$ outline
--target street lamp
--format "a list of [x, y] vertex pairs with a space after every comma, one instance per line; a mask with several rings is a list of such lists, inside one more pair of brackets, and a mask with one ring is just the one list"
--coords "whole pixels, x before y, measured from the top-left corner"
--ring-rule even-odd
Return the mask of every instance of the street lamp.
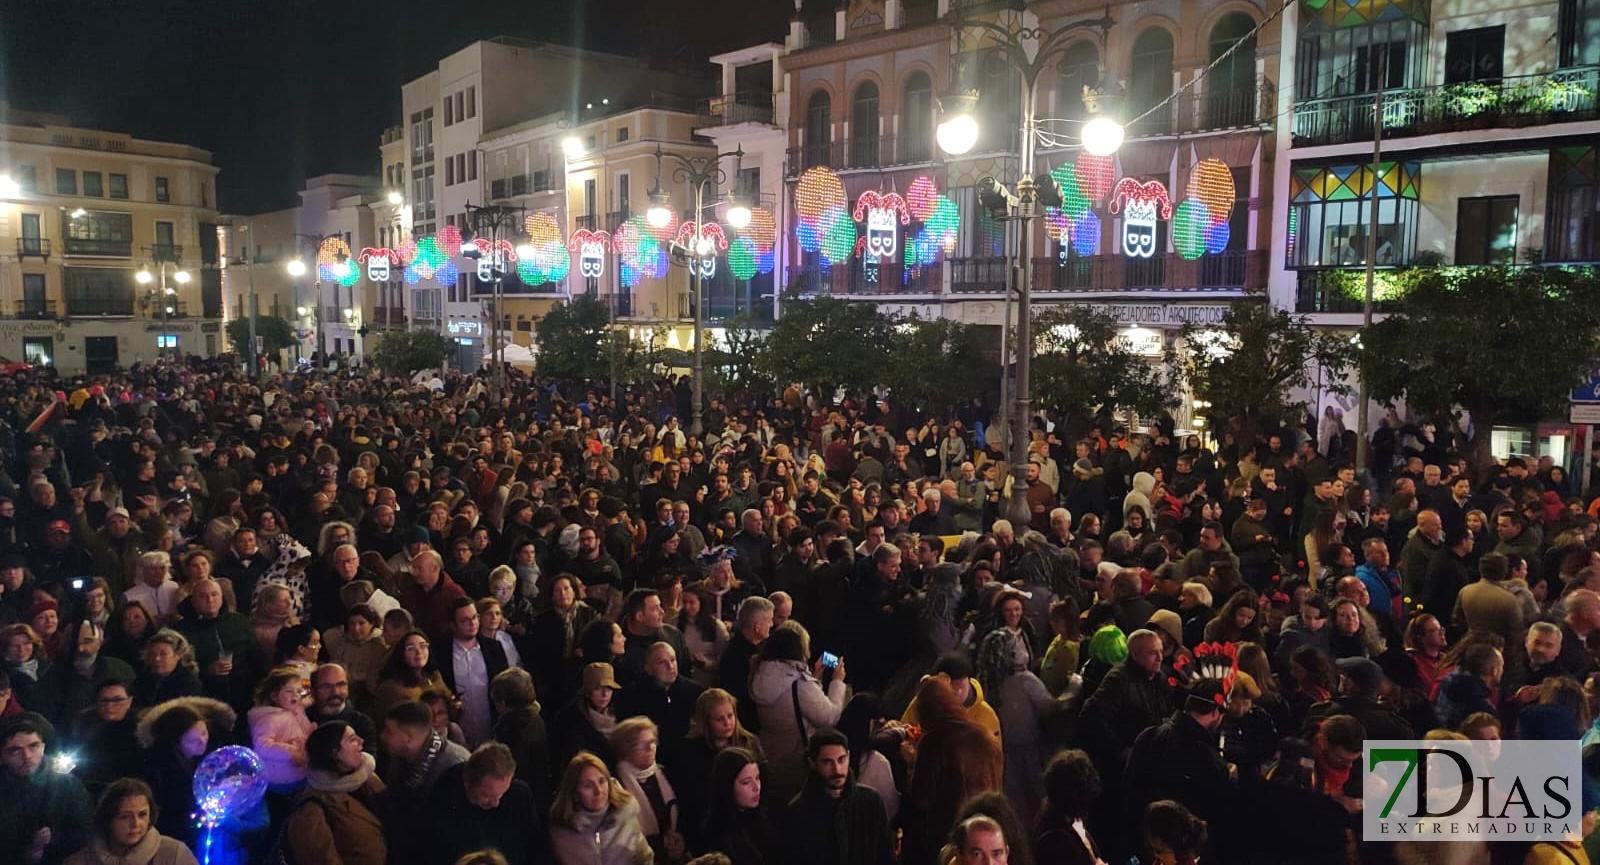
[[[647, 222], [656, 229], [665, 228], [672, 221], [670, 195], [661, 188], [662, 158], [669, 157], [674, 161], [673, 178], [675, 182], [688, 182], [692, 191], [696, 235], [689, 250], [693, 259], [689, 264], [693, 313], [690, 436], [703, 436], [703, 336], [704, 322], [702, 261], [715, 252], [715, 242], [705, 233], [703, 223], [705, 186], [708, 182], [723, 183], [728, 175], [720, 168], [720, 161], [728, 156], [735, 159], [736, 184], [742, 168], [742, 144], [734, 151], [702, 156], [688, 156], [677, 153], [664, 153], [658, 144], [656, 151], [656, 175], [654, 187], [649, 194], [650, 205], [646, 215]], [[730, 208], [727, 214], [730, 223], [737, 227], [748, 225], [751, 217], [748, 203], [740, 190], [734, 189], [725, 198]]]
[[307, 271], [307, 267], [304, 261], [298, 258], [289, 261], [286, 265], [286, 269], [289, 275], [293, 277], [300, 277], [305, 275]]
[[149, 264], [144, 265], [134, 276], [140, 285], [149, 286], [159, 280], [159, 284], [151, 288], [145, 300], [146, 307], [159, 302], [162, 316], [162, 332], [158, 341], [158, 355], [164, 352], [170, 318], [177, 313], [177, 289], [168, 285], [168, 265], [171, 265], [172, 281], [181, 286], [189, 284], [192, 275], [180, 267], [181, 251], [174, 247], [146, 247], [145, 251], [157, 268], [153, 273]]
[[474, 206], [467, 202], [466, 207], [471, 233], [463, 239], [462, 254], [468, 258], [481, 259], [485, 252], [485, 244], [477, 243], [476, 238], [488, 237], [487, 252], [491, 262], [492, 288], [492, 323], [491, 334], [493, 338], [494, 378], [497, 396], [504, 393], [504, 342], [501, 333], [504, 271], [500, 259], [500, 239], [504, 237], [518, 237], [515, 248], [517, 256], [535, 257], [536, 253], [529, 240], [519, 237], [528, 217], [525, 208], [502, 206]]
[[8, 174], [0, 174], [0, 199], [6, 199], [19, 197], [22, 191], [20, 183], [13, 178]]
[[403, 195], [398, 191], [390, 191], [387, 195], [387, 200], [390, 205], [397, 206], [403, 204], [404, 200]]
[[[316, 267], [317, 275], [314, 283], [315, 297], [311, 306], [297, 306], [297, 311], [301, 319], [307, 318], [309, 312], [317, 342], [317, 356], [326, 361], [325, 337], [320, 323], [322, 275], [320, 267]], [[315, 261], [323, 242], [331, 238], [342, 240], [343, 236], [336, 232], [321, 235], [301, 233], [294, 234], [297, 251], [302, 241], [311, 251], [312, 260]], [[284, 264], [286, 273], [293, 278], [304, 277], [313, 268], [298, 254]], [[351, 265], [342, 251], [330, 269], [339, 279], [348, 275]], [[300, 350], [300, 341], [297, 335], [296, 342], [297, 361]], [[253, 352], [254, 334], [252, 329], [251, 339]], [[252, 309], [252, 322], [255, 315]]]
[[[1040, 206], [1059, 205], [1060, 187], [1046, 175], [1034, 178], [1035, 142], [1044, 137], [1050, 144], [1059, 137], [1043, 133], [1040, 125], [1056, 121], [1036, 118], [1035, 99], [1041, 75], [1054, 69], [1076, 33], [1097, 31], [1103, 41], [1115, 21], [1107, 8], [1101, 18], [1068, 23], [1057, 28], [1029, 27], [1010, 17], [1005, 24], [969, 16], [965, 6], [952, 16], [959, 54], [963, 31], [976, 31], [1021, 78], [1022, 133], [1019, 177], [1013, 193], [990, 176], [979, 181], [981, 203], [999, 217], [1020, 223], [1019, 262], [1010, 269], [1019, 276], [1017, 283], [1018, 310], [1015, 330], [1017, 351], [1012, 438], [1010, 452], [1013, 488], [1007, 515], [1016, 526], [1026, 525], [1032, 517], [1026, 498], [1031, 393], [1030, 370], [1033, 347], [1031, 323], [1034, 223], [1042, 215]], [[940, 101], [945, 117], [936, 130], [936, 140], [946, 152], [957, 156], [975, 147], [980, 129], [973, 115], [979, 91], [957, 89]], [[1079, 140], [1090, 153], [1103, 156], [1115, 152], [1122, 142], [1123, 128], [1110, 118], [1098, 117], [1085, 124]], [[1002, 345], [1002, 368], [1006, 364]]]

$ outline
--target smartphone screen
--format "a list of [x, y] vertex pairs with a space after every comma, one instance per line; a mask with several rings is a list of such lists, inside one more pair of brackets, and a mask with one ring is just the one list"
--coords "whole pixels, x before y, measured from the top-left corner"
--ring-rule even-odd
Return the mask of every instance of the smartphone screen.
[[830, 652], [824, 651], [821, 656], [821, 662], [826, 667], [836, 667], [839, 663], [840, 659], [838, 655]]

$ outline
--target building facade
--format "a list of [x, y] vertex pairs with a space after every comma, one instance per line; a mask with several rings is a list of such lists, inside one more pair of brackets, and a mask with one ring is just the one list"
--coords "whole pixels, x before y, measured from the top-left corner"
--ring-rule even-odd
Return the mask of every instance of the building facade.
[[0, 109], [0, 283], [0, 356], [58, 367], [62, 372], [103, 371], [171, 353], [213, 355], [225, 350], [221, 333], [222, 302], [215, 191], [217, 170], [208, 152], [184, 145], [138, 139], [124, 133], [73, 127], [65, 117]]
[[[972, 3], [854, 0], [828, 20], [800, 14], [790, 41], [799, 45], [784, 61], [790, 77], [789, 164], [796, 262], [787, 273], [789, 290], [874, 300], [890, 311], [944, 317], [997, 328], [1015, 315], [1006, 297], [1012, 258], [1020, 248], [1018, 223], [998, 219], [979, 199], [979, 184], [988, 176], [1013, 189], [1021, 169], [1023, 81], [997, 42], [977, 29], [952, 27], [957, 12], [1015, 33], [1030, 27], [1061, 34], [1061, 49], [1036, 80], [1034, 108], [1043, 134], [1035, 142], [1035, 174], [1055, 177], [1065, 193], [1062, 207], [1033, 222], [1033, 305], [1092, 304], [1123, 322], [1127, 337], [1157, 355], [1184, 323], [1218, 321], [1231, 300], [1266, 294], [1271, 238], [1276, 79], [1279, 74], [1276, 5], [1228, 0], [1151, 0], [1108, 7], [1082, 0], [1050, 0], [1012, 9]], [[892, 255], [873, 255], [871, 246], [831, 257], [826, 235], [808, 244], [807, 221], [818, 167], [838, 176], [847, 210], [868, 245], [890, 230], [869, 224], [874, 206], [889, 192], [900, 224]], [[955, 85], [977, 91], [978, 143], [962, 156], [947, 156], [935, 144], [940, 98]], [[1112, 158], [1096, 160], [1083, 152], [1077, 134], [1098, 109], [1126, 123], [1126, 140]]]

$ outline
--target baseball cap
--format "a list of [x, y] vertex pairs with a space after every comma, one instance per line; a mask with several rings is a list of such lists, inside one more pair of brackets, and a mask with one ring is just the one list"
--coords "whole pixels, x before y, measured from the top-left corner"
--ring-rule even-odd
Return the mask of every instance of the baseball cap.
[[58, 519], [49, 523], [48, 528], [50, 532], [63, 532], [71, 534], [71, 526], [69, 522], [63, 519]]
[[110, 509], [108, 513], [108, 517], [119, 516], [126, 518], [130, 517], [129, 511], [123, 507], [119, 506]]

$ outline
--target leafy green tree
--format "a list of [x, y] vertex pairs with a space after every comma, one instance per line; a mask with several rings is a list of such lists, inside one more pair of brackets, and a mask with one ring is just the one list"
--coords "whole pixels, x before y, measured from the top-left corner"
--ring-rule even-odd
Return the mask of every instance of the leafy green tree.
[[[726, 349], [718, 352], [717, 363], [713, 366], [708, 363], [706, 371], [708, 385], [721, 393], [731, 394], [740, 390], [754, 390], [770, 384], [757, 373], [757, 361], [763, 349], [765, 332], [754, 327], [750, 317], [742, 313], [725, 321], [723, 342]], [[710, 338], [707, 334], [705, 344], [710, 345]]]
[[1101, 410], [1131, 410], [1143, 415], [1153, 415], [1176, 404], [1177, 392], [1171, 369], [1175, 361], [1170, 349], [1165, 349], [1159, 363], [1136, 353], [1121, 335], [1121, 327], [1113, 317], [1084, 305], [1073, 304], [1040, 309], [1033, 314], [1034, 349], [1031, 375], [1034, 405], [1065, 421], [1070, 434], [1077, 435], [1088, 429], [1094, 415]]
[[455, 349], [455, 341], [446, 336], [431, 330], [395, 330], [384, 332], [370, 355], [373, 362], [386, 372], [398, 375], [410, 375], [421, 370], [439, 368]]
[[871, 303], [846, 301], [828, 297], [806, 298], [792, 295], [784, 302], [784, 314], [775, 324], [760, 353], [757, 371], [776, 383], [799, 382], [829, 396], [839, 387], [854, 392], [863, 392], [884, 381], [894, 335], [894, 322]]
[[984, 330], [978, 326], [943, 318], [923, 319], [914, 315], [895, 323], [889, 347], [889, 361], [878, 384], [888, 385], [898, 405], [934, 410], [963, 402], [973, 396], [995, 387], [999, 379], [999, 366], [985, 344]]
[[[268, 356], [276, 355], [280, 351], [290, 349], [296, 345], [297, 340], [293, 326], [287, 321], [275, 316], [257, 315], [256, 320], [256, 333], [262, 340], [264, 354]], [[227, 337], [235, 352], [241, 355], [249, 354], [249, 338], [250, 322], [247, 316], [230, 320], [226, 326]]]
[[1569, 392], [1586, 378], [1600, 352], [1600, 276], [1592, 269], [1545, 267], [1516, 268], [1455, 268], [1416, 272], [1407, 293], [1395, 303], [1394, 312], [1361, 333], [1360, 367], [1373, 398], [1384, 403], [1403, 398], [1411, 411], [1431, 416], [1466, 441], [1462, 412], [1469, 413], [1474, 433], [1468, 444], [1475, 465], [1489, 463], [1489, 431], [1496, 422], [1531, 422], [1565, 412]]
[[610, 318], [608, 307], [598, 296], [584, 294], [557, 304], [537, 323], [535, 337], [538, 373], [542, 376], [555, 379], [575, 379], [579, 380], [603, 378], [609, 375], [609, 359], [605, 354]]
[[[1246, 441], [1266, 430], [1298, 420], [1306, 410], [1308, 395], [1322, 375], [1337, 383], [1353, 361], [1353, 350], [1346, 336], [1313, 327], [1307, 318], [1273, 309], [1261, 301], [1235, 301], [1219, 325], [1187, 325], [1182, 332], [1188, 350], [1179, 357], [1181, 369], [1197, 399], [1211, 404], [1205, 413], [1213, 430], [1227, 430], [1229, 423]], [[1344, 393], [1349, 388], [1334, 384], [1333, 389]]]

